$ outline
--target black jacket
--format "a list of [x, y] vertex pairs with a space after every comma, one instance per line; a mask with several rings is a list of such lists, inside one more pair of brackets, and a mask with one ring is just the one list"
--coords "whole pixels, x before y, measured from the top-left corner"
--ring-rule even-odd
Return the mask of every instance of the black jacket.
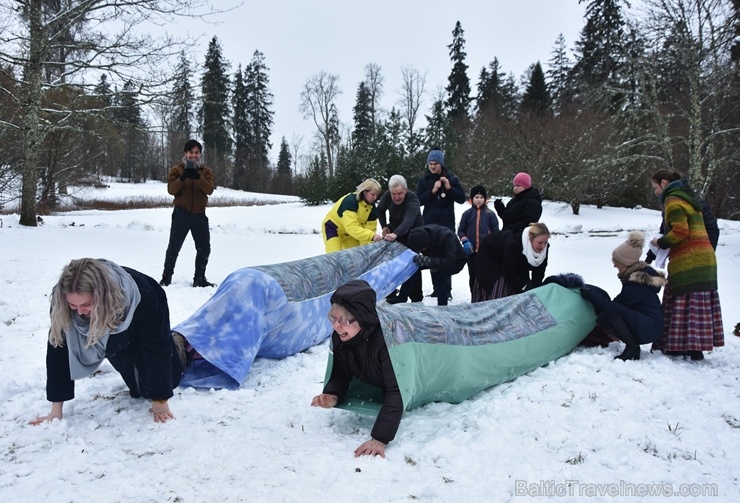
[[[630, 340], [630, 335], [640, 344], [652, 343], [662, 335], [664, 324], [663, 311], [658, 293], [666, 282], [665, 275], [646, 265], [643, 269], [632, 272], [627, 278], [621, 278], [622, 284], [622, 290], [611, 302], [607, 302], [597, 319], [597, 323], [611, 328], [617, 332], [613, 334], [622, 340]], [[631, 334], [623, 334], [620, 330], [629, 330]], [[624, 323], [614, 322], [615, 318], [620, 318]]]
[[431, 258], [430, 269], [436, 269], [448, 271], [452, 274], [456, 274], [462, 270], [467, 262], [467, 256], [455, 232], [441, 225], [431, 224], [415, 228], [409, 233], [408, 244], [409, 248]]
[[494, 202], [494, 206], [498, 215], [502, 219], [503, 225], [502, 230], [510, 230], [523, 228], [529, 226], [529, 224], [538, 222], [542, 214], [542, 198], [538, 190], [531, 186], [530, 188], [520, 192], [511, 199], [505, 207], [503, 203], [499, 198]]
[[[433, 174], [427, 169], [424, 175], [422, 175], [418, 181], [416, 191], [420, 204], [424, 206], [423, 217], [425, 224], [438, 224], [455, 231], [455, 224], [454, 203], [464, 203], [466, 199], [466, 195], [457, 177], [445, 168], [442, 168], [439, 174]], [[449, 180], [451, 188], [448, 191], [443, 184], [436, 194], [431, 194], [435, 183], [443, 176]]]
[[[164, 400], [173, 396], [172, 361], [173, 344], [170, 329], [169, 311], [165, 292], [154, 279], [132, 269], [124, 267], [134, 280], [141, 294], [141, 299], [134, 313], [131, 323], [126, 331], [110, 335], [106, 347], [106, 356], [111, 356], [131, 345], [139, 346], [143, 364], [146, 369], [146, 388], [150, 398]], [[55, 348], [47, 342], [46, 364], [47, 368], [47, 400], [54, 402], [63, 402], [74, 398], [74, 382], [70, 377], [68, 348], [66, 344]]]
[[348, 310], [356, 319], [362, 330], [353, 338], [345, 342], [341, 341], [335, 330], [332, 335], [332, 345], [334, 358], [331, 375], [322, 392], [337, 396], [340, 402], [343, 400], [352, 379], [354, 378], [381, 389], [384, 396], [384, 401], [371, 433], [372, 438], [386, 444], [393, 440], [398, 429], [404, 408], [401, 395], [386, 344], [381, 330], [376, 308], [376, 293], [364, 280], [353, 280], [340, 286], [331, 297], [332, 304], [336, 303]]
[[[489, 292], [500, 277], [505, 277], [508, 284], [518, 293], [542, 285], [548, 261], [547, 257], [537, 268], [530, 265], [523, 253], [522, 234], [526, 229], [522, 228], [514, 230], [495, 231], [485, 236], [479, 247], [476, 262], [476, 278], [481, 288]], [[549, 243], [547, 248], [549, 256]], [[530, 280], [530, 270], [532, 275]]]

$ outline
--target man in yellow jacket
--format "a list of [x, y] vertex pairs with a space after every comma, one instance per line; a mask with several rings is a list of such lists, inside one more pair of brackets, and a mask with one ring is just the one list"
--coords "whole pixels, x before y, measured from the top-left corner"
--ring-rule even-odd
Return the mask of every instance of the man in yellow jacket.
[[382, 236], [376, 232], [378, 215], [375, 203], [381, 191], [381, 185], [375, 180], [371, 178], [366, 180], [359, 185], [356, 192], [345, 195], [334, 204], [322, 223], [322, 233], [327, 253], [341, 250], [381, 240]]

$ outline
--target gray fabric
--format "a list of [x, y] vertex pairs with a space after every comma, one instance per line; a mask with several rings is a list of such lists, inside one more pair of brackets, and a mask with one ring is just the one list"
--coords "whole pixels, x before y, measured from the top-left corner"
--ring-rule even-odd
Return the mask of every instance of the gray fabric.
[[125, 302], [125, 316], [122, 322], [116, 327], [107, 331], [96, 343], [88, 347], [86, 345], [89, 334], [90, 323], [88, 319], [82, 317], [75, 311], [73, 315], [72, 325], [66, 332], [66, 341], [68, 348], [70, 375], [73, 380], [79, 379], [90, 375], [96, 371], [105, 356], [105, 351], [108, 339], [111, 334], [119, 333], [127, 330], [131, 322], [135, 311], [141, 299], [141, 294], [133, 278], [119, 265], [104, 259], [98, 259], [109, 269], [109, 273], [117, 280], [123, 291]]

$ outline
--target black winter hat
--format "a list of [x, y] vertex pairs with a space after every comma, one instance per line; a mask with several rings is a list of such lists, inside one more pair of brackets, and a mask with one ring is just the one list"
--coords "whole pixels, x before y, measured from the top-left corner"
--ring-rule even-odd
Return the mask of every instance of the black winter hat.
[[407, 242], [407, 247], [416, 252], [419, 252], [424, 249], [428, 247], [431, 242], [431, 237], [429, 233], [426, 229], [422, 227], [417, 228], [413, 229], [409, 232]]
[[487, 193], [485, 188], [481, 185], [477, 185], [473, 187], [472, 186], [470, 193], [470, 200], [472, 201], [474, 197], [474, 196], [479, 194], [482, 195], [485, 200], [487, 200]]

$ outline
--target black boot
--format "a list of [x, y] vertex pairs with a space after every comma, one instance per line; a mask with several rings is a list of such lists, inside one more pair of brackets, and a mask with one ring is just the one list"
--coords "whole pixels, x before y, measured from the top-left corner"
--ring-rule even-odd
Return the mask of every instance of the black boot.
[[209, 282], [204, 275], [198, 275], [194, 277], [193, 283], [192, 287], [213, 287], [217, 285], [214, 283]]
[[704, 360], [704, 356], [702, 351], [687, 351], [686, 354], [690, 357], [692, 361], [700, 361]]
[[607, 334], [624, 342], [626, 346], [623, 352], [614, 358], [625, 361], [630, 360], [639, 360], [641, 351], [640, 346], [629, 327], [622, 317], [614, 314], [610, 315], [604, 313], [597, 318], [598, 323]]
[[162, 286], [169, 286], [171, 283], [172, 278], [172, 274], [163, 273], [162, 277], [159, 283]]
[[207, 281], [205, 276], [205, 272], [210, 253], [210, 249], [196, 249], [195, 270], [193, 285], [193, 287], [211, 287], [216, 285]]
[[640, 360], [641, 348], [629, 329], [625, 324], [624, 329], [617, 334], [622, 341], [627, 345], [621, 355], [619, 355], [614, 358], [625, 361], [630, 360]]

